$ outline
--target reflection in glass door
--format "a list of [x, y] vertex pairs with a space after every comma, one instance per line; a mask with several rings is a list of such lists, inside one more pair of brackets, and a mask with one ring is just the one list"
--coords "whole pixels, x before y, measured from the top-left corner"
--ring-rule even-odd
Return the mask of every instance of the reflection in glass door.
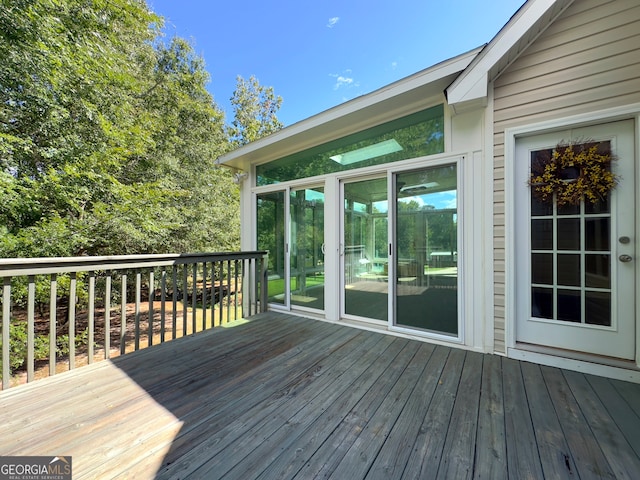
[[388, 253], [388, 219], [387, 178], [381, 178], [343, 184], [343, 236], [341, 250], [342, 254], [343, 288], [344, 314], [371, 319], [388, 320], [388, 280], [389, 276]]
[[395, 209], [395, 244], [396, 248], [395, 275], [396, 282], [395, 325], [458, 336], [458, 284], [457, 197], [457, 168], [454, 164], [401, 173], [395, 175], [396, 196]]
[[291, 305], [322, 310], [324, 309], [324, 189], [320, 187], [294, 190], [290, 194], [290, 299]]
[[286, 270], [285, 229], [285, 191], [278, 191], [257, 195], [257, 250], [268, 250], [268, 303], [288, 306], [288, 291], [286, 287], [285, 274]]

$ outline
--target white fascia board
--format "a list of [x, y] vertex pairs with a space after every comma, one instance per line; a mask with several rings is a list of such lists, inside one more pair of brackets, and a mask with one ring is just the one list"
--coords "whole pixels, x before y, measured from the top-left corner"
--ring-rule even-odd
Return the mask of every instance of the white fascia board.
[[523, 37], [532, 26], [543, 17], [546, 12], [553, 7], [557, 0], [528, 0], [473, 61], [469, 66], [447, 89], [447, 100], [450, 105], [462, 104], [469, 102], [475, 103], [479, 100], [486, 99], [488, 91], [489, 72]]
[[[418, 99], [426, 99], [435, 95], [441, 95], [451, 80], [466, 68], [482, 49], [479, 48], [445, 61], [391, 84], [296, 123], [279, 131], [226, 154], [217, 159], [216, 163], [238, 168], [248, 161], [253, 162], [273, 158], [276, 150], [286, 154], [301, 150], [335, 138], [359, 131], [372, 125], [367, 125], [367, 121], [374, 119], [377, 124], [394, 119], [405, 110], [407, 114], [420, 110], [414, 108]], [[389, 118], [380, 118], [383, 112], [390, 112]], [[333, 138], [326, 138], [330, 134]]]

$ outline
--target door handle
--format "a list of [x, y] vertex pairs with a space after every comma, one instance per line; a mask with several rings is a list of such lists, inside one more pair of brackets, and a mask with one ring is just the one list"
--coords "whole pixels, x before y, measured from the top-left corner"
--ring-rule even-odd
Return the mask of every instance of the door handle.
[[321, 251], [324, 256], [326, 253], [326, 247], [325, 243], [322, 243], [321, 247]]
[[632, 261], [632, 256], [625, 254], [619, 256], [619, 260], [624, 263], [627, 263]]

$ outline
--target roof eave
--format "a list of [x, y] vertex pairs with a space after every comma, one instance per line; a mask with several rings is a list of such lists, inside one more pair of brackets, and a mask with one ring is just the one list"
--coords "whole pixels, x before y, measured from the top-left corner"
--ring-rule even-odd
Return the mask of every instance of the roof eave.
[[[467, 109], [471, 106], [481, 104], [486, 105], [489, 87], [489, 83], [515, 59], [534, 40], [544, 31], [549, 24], [571, 4], [574, 0], [529, 0], [515, 13], [507, 23], [470, 64], [446, 90], [448, 102], [452, 109], [458, 113]], [[504, 63], [501, 69], [496, 67]]]

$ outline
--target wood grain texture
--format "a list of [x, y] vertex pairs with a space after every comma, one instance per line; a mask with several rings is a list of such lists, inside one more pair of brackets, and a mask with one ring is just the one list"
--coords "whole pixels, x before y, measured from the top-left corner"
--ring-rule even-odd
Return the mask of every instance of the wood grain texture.
[[476, 353], [269, 311], [231, 328], [219, 328], [61, 374], [0, 393], [0, 455], [72, 455], [75, 479], [202, 479], [309, 479], [528, 478], [630, 478], [640, 467], [640, 386]]

